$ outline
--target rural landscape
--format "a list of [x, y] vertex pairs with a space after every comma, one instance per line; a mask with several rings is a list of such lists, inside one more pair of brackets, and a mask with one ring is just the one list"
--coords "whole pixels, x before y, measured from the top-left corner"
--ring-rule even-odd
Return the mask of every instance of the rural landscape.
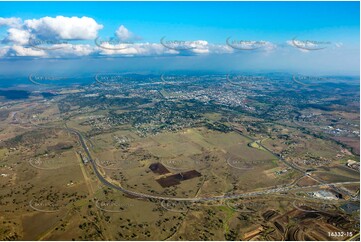
[[360, 1], [56, 1], [0, 1], [0, 241], [360, 241]]
[[30, 75], [25, 84], [27, 91], [10, 90], [1, 100], [1, 167], [1, 240], [274, 240], [326, 240], [359, 239], [359, 80], [342, 77], [326, 77], [298, 76], [285, 73], [271, 73], [264, 75], [181, 75], [97, 74], [92, 77], [70, 78], [57, 83], [55, 77]]

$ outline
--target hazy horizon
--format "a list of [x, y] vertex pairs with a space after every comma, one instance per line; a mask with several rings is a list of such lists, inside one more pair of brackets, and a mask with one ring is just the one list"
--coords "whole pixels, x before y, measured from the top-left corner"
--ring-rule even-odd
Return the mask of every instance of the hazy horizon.
[[226, 2], [222, 3], [208, 2], [159, 2], [155, 3], [135, 2], [65, 2], [61, 3], [53, 2], [0, 2], [0, 72], [9, 75], [25, 75], [35, 71], [67, 72], [86, 73], [90, 71], [126, 71], [160, 73], [166, 71], [177, 71], [181, 70], [196, 71], [227, 72], [257, 71], [266, 72], [271, 71], [294, 72], [316, 75], [359, 75], [360, 54], [359, 41], [359, 2]]

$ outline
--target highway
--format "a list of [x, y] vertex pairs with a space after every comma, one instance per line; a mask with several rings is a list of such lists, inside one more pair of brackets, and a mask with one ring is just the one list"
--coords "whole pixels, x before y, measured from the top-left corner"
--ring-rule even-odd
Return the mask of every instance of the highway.
[[105, 179], [99, 171], [95, 161], [92, 157], [81, 133], [74, 129], [66, 127], [68, 131], [77, 135], [82, 146], [96, 175], [100, 182], [106, 186], [124, 193], [138, 198], [147, 199], [153, 199], [163, 201], [165, 200], [170, 201], [184, 201], [191, 202], [214, 201], [226, 199], [233, 199], [245, 197], [249, 197], [262, 195], [275, 193], [286, 192], [293, 190], [311, 188], [315, 188], [323, 186], [330, 186], [350, 184], [359, 183], [359, 181], [355, 182], [324, 183], [317, 185], [302, 187], [294, 187], [292, 184], [284, 187], [278, 188], [270, 188], [260, 191], [251, 192], [238, 194], [228, 194], [210, 197], [198, 197], [190, 198], [168, 197], [160, 196], [142, 193], [128, 190], [120, 186], [114, 184]]

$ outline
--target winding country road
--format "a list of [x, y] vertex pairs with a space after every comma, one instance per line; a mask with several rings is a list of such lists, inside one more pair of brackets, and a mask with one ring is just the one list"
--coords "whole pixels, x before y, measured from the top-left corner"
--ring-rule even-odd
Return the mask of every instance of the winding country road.
[[92, 157], [81, 133], [74, 129], [66, 127], [68, 131], [77, 135], [82, 146], [87, 156], [98, 179], [106, 186], [122, 192], [129, 195], [139, 198], [146, 199], [152, 199], [164, 201], [164, 200], [171, 201], [183, 201], [192, 202], [213, 201], [227, 199], [234, 199], [244, 197], [258, 196], [261, 195], [274, 193], [285, 192], [292, 190], [302, 189], [309, 188], [314, 188], [322, 186], [329, 186], [349, 184], [359, 183], [359, 181], [355, 182], [346, 182], [330, 183], [326, 184], [324, 183], [317, 185], [302, 187], [295, 187], [291, 185], [279, 188], [266, 189], [262, 191], [251, 192], [238, 194], [227, 194], [218, 196], [208, 197], [181, 198], [175, 197], [169, 197], [159, 196], [137, 192], [126, 189], [121, 186], [116, 185], [112, 183], [105, 179], [99, 171], [95, 161]]

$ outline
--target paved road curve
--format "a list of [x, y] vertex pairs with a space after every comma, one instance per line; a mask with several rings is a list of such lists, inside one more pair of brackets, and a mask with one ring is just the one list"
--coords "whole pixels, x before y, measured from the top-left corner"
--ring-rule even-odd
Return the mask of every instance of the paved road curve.
[[359, 181], [355, 182], [345, 182], [322, 184], [304, 187], [294, 187], [293, 185], [285, 186], [286, 187], [268, 189], [261, 191], [251, 192], [239, 194], [227, 194], [218, 196], [208, 197], [183, 198], [171, 197], [166, 197], [147, 194], [142, 193], [128, 190], [120, 186], [114, 184], [110, 182], [103, 177], [99, 171], [95, 161], [93, 159], [85, 142], [83, 137], [80, 132], [74, 129], [66, 127], [68, 131], [77, 135], [86, 154], [89, 160], [98, 179], [106, 186], [122, 192], [129, 195], [134, 196], [138, 198], [149, 199], [161, 200], [176, 201], [199, 202], [206, 201], [213, 201], [227, 199], [234, 199], [244, 197], [257, 196], [261, 195], [274, 193], [285, 192], [292, 190], [310, 188], [314, 188], [322, 186], [326, 186], [348, 184], [359, 183]]

